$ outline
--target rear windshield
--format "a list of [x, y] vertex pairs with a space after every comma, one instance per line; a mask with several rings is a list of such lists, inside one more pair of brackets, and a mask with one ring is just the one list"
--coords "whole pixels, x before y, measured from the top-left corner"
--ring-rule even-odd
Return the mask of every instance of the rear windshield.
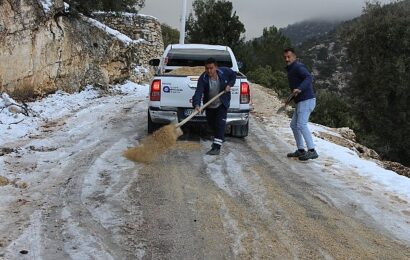
[[227, 50], [221, 50], [199, 49], [171, 49], [167, 55], [168, 61], [166, 65], [169, 66], [191, 66], [189, 67], [198, 66], [203, 66], [205, 61], [209, 58], [214, 58], [218, 62], [218, 66], [228, 67], [232, 67], [232, 62], [230, 54]]

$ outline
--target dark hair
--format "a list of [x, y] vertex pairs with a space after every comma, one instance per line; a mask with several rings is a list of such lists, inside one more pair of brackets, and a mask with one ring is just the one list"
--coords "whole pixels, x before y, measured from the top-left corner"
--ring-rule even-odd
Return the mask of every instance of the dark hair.
[[285, 53], [287, 52], [291, 52], [295, 54], [296, 54], [294, 49], [290, 47], [286, 48], [282, 51]]
[[217, 65], [217, 61], [213, 58], [209, 58], [205, 61], [205, 65], [212, 64], [213, 64]]

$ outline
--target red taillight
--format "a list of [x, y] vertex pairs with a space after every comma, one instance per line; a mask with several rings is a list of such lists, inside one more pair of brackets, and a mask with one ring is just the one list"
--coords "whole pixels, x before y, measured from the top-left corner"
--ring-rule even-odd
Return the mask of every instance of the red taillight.
[[152, 85], [151, 83], [150, 96], [150, 100], [153, 101], [160, 101], [161, 95], [161, 80], [153, 80]]
[[248, 83], [246, 82], [242, 82], [240, 86], [240, 103], [242, 104], [246, 104], [250, 102], [250, 88]]

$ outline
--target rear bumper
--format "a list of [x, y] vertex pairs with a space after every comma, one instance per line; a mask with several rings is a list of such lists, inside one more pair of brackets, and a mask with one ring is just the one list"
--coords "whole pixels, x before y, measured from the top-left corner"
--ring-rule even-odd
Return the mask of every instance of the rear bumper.
[[[179, 122], [183, 120], [186, 116], [183, 116], [183, 109], [171, 109], [167, 110], [154, 107], [149, 107], [149, 111], [152, 122], [162, 124], [167, 124], [175, 122]], [[249, 119], [249, 110], [238, 110], [234, 111], [228, 110], [227, 117], [227, 125], [244, 125], [248, 123]], [[206, 115], [197, 115], [192, 118], [189, 122], [194, 123], [206, 123]]]
[[162, 124], [167, 124], [175, 122], [178, 122], [178, 113], [177, 111], [169, 110], [161, 110], [157, 108], [153, 107], [150, 107], [148, 111], [149, 114], [150, 112], [150, 115], [152, 122]]

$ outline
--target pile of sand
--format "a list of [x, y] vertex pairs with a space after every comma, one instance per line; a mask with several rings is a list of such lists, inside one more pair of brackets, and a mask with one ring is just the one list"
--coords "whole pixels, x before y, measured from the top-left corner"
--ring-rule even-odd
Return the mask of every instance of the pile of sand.
[[5, 186], [9, 184], [10, 182], [8, 178], [1, 176], [0, 177], [0, 186]]
[[171, 75], [190, 76], [199, 76], [205, 71], [204, 66], [199, 66], [195, 67], [182, 67], [171, 71], [166, 73], [167, 75]]
[[173, 125], [168, 125], [161, 128], [152, 134], [148, 136], [142, 141], [140, 146], [128, 149], [124, 152], [124, 156], [128, 159], [133, 161], [145, 163], [149, 163], [153, 161], [160, 155], [166, 152], [170, 148], [175, 145], [178, 137], [182, 135], [182, 132], [180, 128], [175, 128], [175, 125], [171, 124]]

